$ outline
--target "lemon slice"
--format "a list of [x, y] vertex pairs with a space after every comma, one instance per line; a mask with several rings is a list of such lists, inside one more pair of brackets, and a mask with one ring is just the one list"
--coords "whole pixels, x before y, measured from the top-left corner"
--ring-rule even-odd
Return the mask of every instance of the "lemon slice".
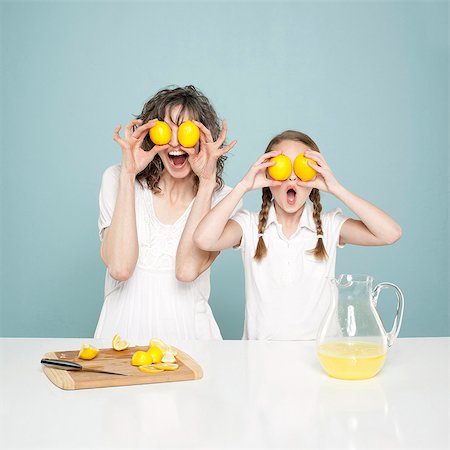
[[159, 368], [154, 365], [145, 365], [137, 367], [139, 370], [146, 373], [159, 373], [164, 371], [164, 369]]
[[168, 371], [172, 371], [178, 369], [179, 365], [178, 364], [170, 363], [161, 363], [157, 364], [153, 364], [153, 367], [163, 370]]
[[162, 363], [175, 363], [176, 361], [176, 359], [174, 353], [171, 351], [166, 351], [163, 355], [162, 359], [161, 360]]
[[129, 347], [129, 343], [121, 338], [120, 335], [116, 334], [113, 338], [112, 343], [112, 348], [117, 351], [121, 351], [124, 350]]
[[99, 350], [98, 349], [87, 344], [83, 344], [82, 348], [78, 354], [78, 358], [88, 360], [90, 360], [96, 357], [99, 352]]

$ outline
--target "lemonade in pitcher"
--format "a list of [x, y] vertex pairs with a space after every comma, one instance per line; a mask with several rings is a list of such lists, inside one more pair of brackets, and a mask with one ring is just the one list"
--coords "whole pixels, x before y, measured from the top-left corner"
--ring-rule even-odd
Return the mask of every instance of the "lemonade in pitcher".
[[361, 341], [338, 341], [321, 344], [318, 349], [318, 354], [320, 362], [325, 371], [332, 377], [343, 379], [365, 379], [373, 377], [380, 371], [384, 364], [386, 355], [386, 351], [382, 345], [374, 343]]
[[[317, 352], [321, 365], [328, 375], [335, 378], [351, 380], [360, 380], [374, 377], [382, 368], [386, 359], [387, 348], [391, 346], [400, 329], [402, 319], [404, 302], [403, 295], [398, 287], [390, 283], [381, 283], [372, 291], [373, 278], [366, 275], [348, 275], [330, 279], [331, 291], [331, 302], [330, 307], [319, 329], [317, 341]], [[387, 333], [377, 312], [376, 305], [380, 291], [386, 288], [393, 288], [397, 296], [397, 312], [392, 330]]]

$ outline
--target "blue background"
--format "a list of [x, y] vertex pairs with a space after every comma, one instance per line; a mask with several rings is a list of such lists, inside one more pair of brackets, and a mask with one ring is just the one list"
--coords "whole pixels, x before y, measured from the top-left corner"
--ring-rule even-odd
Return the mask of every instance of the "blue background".
[[[221, 117], [229, 121], [229, 139], [239, 140], [226, 165], [225, 178], [228, 185], [234, 185], [265, 147], [272, 136], [287, 128], [298, 129], [315, 139], [339, 180], [349, 189], [384, 209], [403, 226], [403, 238], [393, 246], [380, 248], [348, 247], [338, 252], [337, 272], [373, 274], [376, 282], [391, 281], [402, 287], [407, 301], [401, 336], [449, 336], [448, 265], [448, 2], [82, 2], [6, 2], [1, 2], [1, 129], [1, 336], [92, 336], [103, 301], [104, 267], [100, 259], [97, 229], [98, 197], [101, 175], [108, 166], [120, 162], [120, 151], [111, 138], [116, 124], [128, 122], [157, 90], [168, 85], [196, 84], [210, 99]], [[239, 253], [230, 249], [222, 254], [213, 267], [211, 305], [225, 338], [242, 337], [244, 295], [242, 266]], [[394, 312], [394, 294], [383, 292], [378, 305], [387, 328], [391, 325]], [[260, 205], [260, 192], [247, 195], [245, 206], [256, 211]], [[325, 209], [340, 206], [336, 199], [324, 194]]]

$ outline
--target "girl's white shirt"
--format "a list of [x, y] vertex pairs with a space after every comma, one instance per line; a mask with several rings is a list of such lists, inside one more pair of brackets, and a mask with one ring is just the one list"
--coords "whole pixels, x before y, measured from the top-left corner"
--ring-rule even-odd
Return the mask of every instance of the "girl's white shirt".
[[[135, 181], [135, 205], [139, 252], [138, 260], [132, 276], [126, 281], [116, 281], [106, 270], [104, 301], [94, 337], [111, 339], [115, 334], [119, 334], [134, 344], [146, 345], [153, 336], [171, 343], [181, 340], [202, 339], [223, 339], [208, 302], [210, 293], [210, 268], [192, 282], [181, 282], [176, 279], [175, 272], [176, 253], [179, 241], [193, 204], [194, 199], [174, 224], [163, 224], [156, 218], [151, 190]], [[102, 240], [104, 229], [110, 226], [116, 202], [120, 173], [120, 165], [108, 167], [103, 176], [99, 199], [100, 212], [98, 222], [100, 236]], [[232, 189], [225, 185], [221, 190], [213, 192], [212, 207], [216, 204]]]
[[284, 236], [281, 225], [277, 220], [274, 204], [269, 209], [267, 224], [263, 236], [267, 249], [267, 255], [258, 263], [254, 258], [258, 237], [259, 213], [240, 210], [231, 218], [241, 226], [243, 234], [241, 242], [237, 248], [241, 250], [245, 274], [245, 292], [246, 298], [244, 332], [243, 339], [285, 340], [312, 340], [316, 338], [319, 326], [328, 308], [330, 297], [329, 282], [326, 277], [335, 277], [336, 250], [339, 245], [340, 228], [347, 219], [338, 208], [321, 215], [324, 244], [329, 257], [324, 261], [320, 261], [307, 251], [315, 248], [317, 241], [316, 227], [314, 222], [312, 205], [307, 201], [297, 229], [289, 239]]

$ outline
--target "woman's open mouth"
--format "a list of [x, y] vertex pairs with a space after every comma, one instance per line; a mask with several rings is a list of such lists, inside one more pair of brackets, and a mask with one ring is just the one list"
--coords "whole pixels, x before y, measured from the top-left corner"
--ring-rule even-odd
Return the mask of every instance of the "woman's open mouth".
[[287, 203], [290, 205], [294, 205], [296, 201], [296, 190], [293, 188], [289, 188], [286, 193], [287, 197]]
[[188, 157], [187, 153], [181, 150], [173, 150], [175, 151], [170, 151], [168, 154], [170, 162], [171, 162], [172, 166], [178, 169], [184, 167]]

